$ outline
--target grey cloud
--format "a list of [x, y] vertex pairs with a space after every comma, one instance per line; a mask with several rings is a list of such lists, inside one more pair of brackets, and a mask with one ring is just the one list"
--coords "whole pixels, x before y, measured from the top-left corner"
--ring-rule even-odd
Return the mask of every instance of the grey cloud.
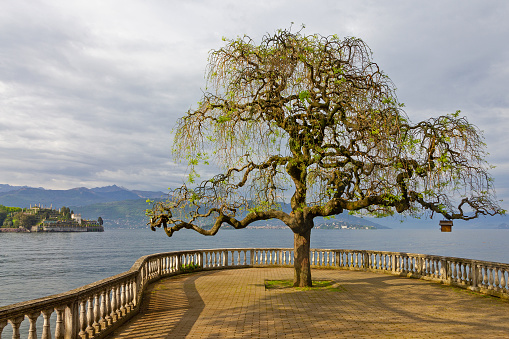
[[171, 156], [172, 129], [176, 120], [198, 101], [205, 86], [204, 74], [209, 50], [220, 48], [222, 35], [231, 38], [248, 33], [257, 42], [263, 35], [279, 28], [306, 26], [304, 33], [351, 35], [363, 38], [373, 50], [374, 59], [395, 82], [400, 100], [406, 103], [409, 116], [415, 121], [461, 109], [467, 117], [485, 131], [491, 161], [499, 167], [494, 172], [501, 197], [509, 194], [509, 183], [504, 176], [509, 161], [504, 148], [508, 142], [506, 118], [509, 114], [507, 90], [509, 86], [509, 48], [504, 42], [509, 33], [509, 24], [505, 17], [509, 7], [505, 1], [428, 1], [419, 3], [404, 1], [270, 1], [216, 1], [213, 6], [207, 1], [154, 1], [146, 2], [124, 1], [20, 1], [3, 4], [0, 23], [0, 176], [5, 183], [53, 188], [89, 187], [116, 184], [131, 188], [164, 190], [167, 186], [181, 185], [185, 164], [173, 164]]

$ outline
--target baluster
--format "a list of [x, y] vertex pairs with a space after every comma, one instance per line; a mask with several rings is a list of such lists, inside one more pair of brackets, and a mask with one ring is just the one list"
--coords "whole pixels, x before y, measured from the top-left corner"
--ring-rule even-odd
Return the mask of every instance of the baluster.
[[99, 333], [100, 329], [100, 323], [99, 325], [100, 317], [100, 303], [99, 294], [96, 294], [93, 298], [92, 300], [94, 300], [94, 312], [93, 317], [94, 315], [93, 322], [93, 326], [95, 330], [95, 333]]
[[60, 306], [55, 308], [56, 316], [55, 337], [55, 339], [63, 339], [65, 331], [64, 330], [64, 316], [65, 306]]
[[456, 263], [454, 262], [450, 262], [451, 268], [451, 281], [455, 281], [456, 275]]
[[494, 286], [493, 286], [495, 290], [498, 290], [500, 285], [499, 273], [499, 269], [498, 268], [494, 268], [493, 270], [494, 280]]
[[493, 278], [494, 273], [495, 273], [493, 268], [489, 268], [489, 274], [488, 272], [489, 278], [489, 287], [487, 288], [492, 289], [494, 288], [494, 276]]
[[12, 338], [15, 339], [20, 339], [20, 333], [19, 328], [24, 319], [24, 316], [23, 316], [12, 319], [10, 319], [8, 320], [12, 327]]
[[84, 299], [80, 301], [80, 329], [79, 336], [84, 339], [88, 339], [88, 334], [86, 331], [87, 324], [86, 319], [86, 300]]
[[[27, 316], [29, 320], [30, 324], [28, 339], [37, 339], [38, 337], [37, 333], [36, 322], [38, 318], [41, 314], [41, 312], [35, 312], [37, 313], [32, 313], [28, 315]], [[0, 323], [0, 337], [1, 339], [1, 334], [3, 327]]]
[[123, 316], [127, 314], [125, 304], [126, 306], [126, 286], [125, 282], [122, 282], [120, 287], [121, 289], [121, 305], [120, 303], [121, 309], [120, 307], [121, 316]]
[[113, 323], [113, 319], [111, 316], [111, 306], [110, 291], [107, 287], [107, 290], [105, 290], [105, 297], [104, 301], [105, 305], [105, 313], [104, 317], [106, 324], [107, 327], [112, 325]]
[[100, 320], [100, 322], [101, 330], [105, 329], [108, 325], [107, 324], [106, 315], [107, 317], [106, 300], [106, 290], [102, 290], [101, 293], [100, 315], [101, 322]]
[[488, 283], [487, 271], [487, 267], [483, 265], [479, 266], [481, 267], [482, 283], [482, 287], [486, 288]]
[[87, 319], [87, 325], [88, 325], [86, 329], [87, 333], [89, 333], [90, 337], [92, 337], [95, 335], [95, 331], [93, 326], [94, 320], [94, 298], [92, 295], [88, 297]]
[[116, 312], [119, 320], [123, 315], [121, 309], [122, 304], [121, 293], [121, 285], [118, 285], [116, 289]]
[[118, 316], [116, 311], [117, 303], [117, 299], [116, 286], [112, 286], [111, 289], [111, 311], [110, 315], [112, 319], [112, 322], [116, 322], [118, 320]]
[[469, 264], [467, 267], [467, 264], [463, 264], [462, 277], [462, 283], [466, 284], [468, 281], [467, 272], [468, 267], [469, 269]]
[[126, 312], [129, 313], [133, 310], [132, 297], [132, 280], [128, 280], [126, 283]]
[[[506, 281], [505, 274], [506, 276], [506, 272], [505, 270], [501, 270], [501, 277], [500, 281], [501, 289], [502, 292], [506, 292], [507, 293]], [[0, 332], [1, 334], [1, 329]]]
[[42, 311], [43, 319], [44, 319], [43, 324], [42, 339], [50, 339], [51, 337], [50, 321], [51, 315], [53, 312], [53, 310], [49, 309], [47, 309]]

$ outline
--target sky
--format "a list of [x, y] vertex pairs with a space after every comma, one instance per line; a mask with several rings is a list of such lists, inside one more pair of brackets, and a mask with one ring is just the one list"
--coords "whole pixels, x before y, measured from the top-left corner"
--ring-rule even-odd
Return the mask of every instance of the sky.
[[[176, 120], [199, 101], [206, 84], [204, 77], [209, 51], [223, 46], [222, 37], [233, 38], [246, 34], [258, 41], [277, 30], [305, 25], [304, 34], [351, 36], [362, 38], [372, 50], [373, 58], [395, 83], [399, 100], [406, 105], [405, 111], [413, 122], [459, 110], [484, 132], [490, 163], [497, 167], [490, 172], [494, 175], [498, 198], [509, 201], [509, 158], [507, 150], [509, 143], [509, 23], [509, 2], [502, 0], [482, 1], [455, 0], [447, 1], [379, 1], [223, 0], [207, 1], [57, 0], [5, 0], [0, 11], [0, 184], [23, 185], [56, 189], [117, 185], [132, 189], [166, 191], [183, 183], [186, 166], [174, 162], [171, 155], [172, 133]], [[508, 210], [506, 201], [501, 206]]]

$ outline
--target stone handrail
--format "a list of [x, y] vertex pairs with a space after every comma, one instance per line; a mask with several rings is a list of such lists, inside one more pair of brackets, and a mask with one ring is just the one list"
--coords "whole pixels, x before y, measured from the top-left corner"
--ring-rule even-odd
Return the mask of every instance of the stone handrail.
[[[28, 339], [71, 338], [103, 338], [138, 313], [143, 292], [148, 284], [158, 279], [187, 272], [193, 270], [204, 270], [251, 267], [282, 266], [293, 266], [293, 249], [285, 248], [267, 248], [263, 249], [219, 249], [182, 251], [154, 254], [139, 258], [129, 271], [67, 292], [47, 297], [0, 307], [0, 339], [5, 328], [9, 322], [13, 339], [20, 338], [20, 332], [26, 329]], [[310, 255], [311, 266], [319, 268], [332, 268], [370, 271], [424, 279], [460, 287], [503, 298], [509, 298], [509, 264], [441, 256], [383, 251], [327, 249], [312, 249]], [[42, 326], [42, 331], [38, 332], [38, 319]], [[21, 324], [27, 317], [29, 323]]]

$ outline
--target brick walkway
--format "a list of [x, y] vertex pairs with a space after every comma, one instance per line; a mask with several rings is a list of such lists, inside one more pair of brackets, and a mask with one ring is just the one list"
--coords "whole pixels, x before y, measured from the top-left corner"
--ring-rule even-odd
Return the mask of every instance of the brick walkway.
[[313, 279], [331, 279], [341, 284], [339, 289], [301, 291], [292, 289], [264, 290], [264, 279], [292, 279], [294, 270], [287, 268], [251, 268], [232, 270], [208, 271], [163, 279], [150, 286], [146, 292], [141, 313], [108, 338], [324, 338], [433, 338], [509, 338], [509, 301], [479, 295], [468, 291], [419, 280], [372, 273], [340, 270], [313, 270]]

